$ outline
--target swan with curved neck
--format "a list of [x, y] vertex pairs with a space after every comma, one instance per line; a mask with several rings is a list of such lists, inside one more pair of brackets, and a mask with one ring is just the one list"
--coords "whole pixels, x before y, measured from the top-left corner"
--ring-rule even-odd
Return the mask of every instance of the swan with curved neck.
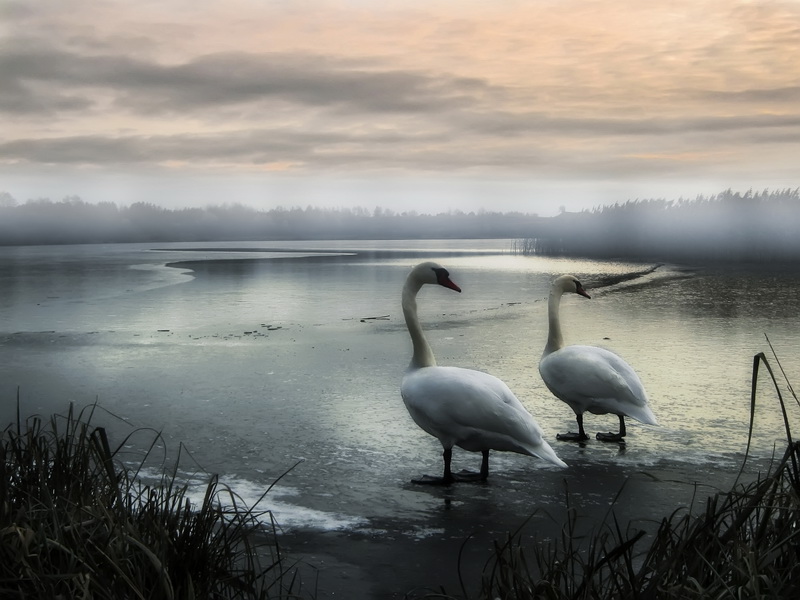
[[[566, 466], [544, 439], [540, 427], [504, 382], [490, 374], [465, 368], [437, 366], [432, 350], [425, 337], [417, 313], [416, 296], [424, 284], [435, 284], [460, 292], [460, 288], [451, 281], [447, 270], [435, 262], [425, 262], [416, 266], [409, 274], [402, 291], [402, 308], [413, 347], [412, 359], [401, 383], [401, 396], [412, 418], [419, 427], [439, 440], [443, 447], [444, 472], [441, 478], [425, 476], [415, 483], [438, 483], [449, 484], [455, 481], [487, 480], [489, 470], [488, 459], [490, 450], [509, 451], [541, 458], [560, 467]], [[451, 469], [452, 450], [454, 446], [483, 455], [479, 474], [454, 474]]]
[[596, 438], [602, 441], [623, 441], [626, 434], [625, 417], [631, 417], [645, 424], [658, 425], [657, 420], [649, 406], [647, 395], [638, 376], [630, 365], [613, 352], [599, 347], [582, 345], [564, 345], [559, 316], [560, 302], [564, 293], [576, 293], [587, 298], [591, 298], [579, 281], [571, 275], [562, 275], [554, 280], [551, 286], [548, 302], [548, 339], [539, 364], [539, 372], [546, 385], [555, 396], [569, 405], [575, 413], [579, 429], [578, 433], [558, 434], [559, 440], [582, 441], [589, 439], [584, 430], [583, 415], [586, 411], [595, 414], [616, 414], [619, 418], [620, 429], [618, 433], [597, 433]]

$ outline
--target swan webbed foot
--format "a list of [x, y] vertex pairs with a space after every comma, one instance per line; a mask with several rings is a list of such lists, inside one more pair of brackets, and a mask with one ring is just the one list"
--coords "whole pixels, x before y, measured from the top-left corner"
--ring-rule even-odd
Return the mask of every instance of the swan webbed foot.
[[471, 471], [465, 469], [453, 474], [454, 480], [458, 482], [484, 482], [487, 480], [487, 476], [479, 472]]
[[478, 483], [485, 482], [487, 478], [478, 472], [466, 470], [459, 471], [461, 472], [451, 474], [449, 477], [437, 477], [428, 475], [424, 475], [417, 479], [413, 479], [411, 483], [423, 485], [442, 485], [446, 486], [456, 482], [469, 483]]
[[609, 433], [598, 432], [596, 435], [596, 440], [604, 442], [608, 442], [625, 443], [624, 434], [620, 433], [608, 432]]
[[567, 432], [569, 433], [557, 434], [556, 438], [560, 441], [585, 442], [584, 441], [589, 441], [589, 437], [584, 433]]
[[412, 479], [412, 483], [416, 484], [425, 485], [449, 485], [456, 480], [453, 478], [449, 479], [442, 477], [437, 477], [428, 475], [424, 475], [417, 479]]

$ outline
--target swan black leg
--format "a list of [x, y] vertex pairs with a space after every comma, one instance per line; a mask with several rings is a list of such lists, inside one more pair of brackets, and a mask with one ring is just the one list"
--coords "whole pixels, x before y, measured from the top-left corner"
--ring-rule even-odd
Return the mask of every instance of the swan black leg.
[[451, 484], [454, 480], [451, 470], [452, 448], [446, 448], [443, 452], [444, 468], [443, 479], [445, 484]]
[[489, 468], [489, 450], [483, 450], [481, 468], [479, 474], [473, 471], [463, 470], [455, 474], [452, 473], [451, 469], [452, 449], [445, 449], [443, 453], [444, 467], [443, 477], [439, 478], [426, 475], [419, 479], [412, 480], [412, 483], [434, 485], [449, 485], [455, 482], [482, 482], [487, 480]]
[[619, 415], [620, 428], [618, 433], [608, 432], [610, 433], [602, 433], [598, 432], [596, 435], [596, 439], [600, 441], [609, 442], [624, 442], [624, 438], [626, 435], [626, 429], [624, 417], [623, 415]]
[[481, 453], [483, 454], [480, 475], [482, 480], [488, 479], [489, 469], [489, 450], [485, 450]]
[[435, 485], [449, 485], [456, 480], [451, 471], [452, 448], [446, 448], [443, 452], [444, 471], [442, 478], [424, 475], [421, 478], [412, 480], [412, 483], [418, 484]]
[[489, 465], [489, 449], [485, 450], [482, 450], [482, 459], [480, 472], [476, 472], [468, 470], [463, 470], [453, 475], [455, 481], [460, 482], [484, 482], [488, 479]]
[[563, 434], [557, 434], [557, 440], [564, 441], [576, 441], [580, 442], [585, 441], [589, 439], [585, 432], [583, 422], [583, 418], [582, 414], [577, 414], [576, 419], [579, 429], [578, 433], [570, 432]]

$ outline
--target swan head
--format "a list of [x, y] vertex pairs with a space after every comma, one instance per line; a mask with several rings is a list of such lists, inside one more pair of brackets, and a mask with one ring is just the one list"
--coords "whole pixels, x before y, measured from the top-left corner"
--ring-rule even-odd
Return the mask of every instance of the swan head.
[[448, 270], [437, 263], [431, 261], [427, 261], [419, 264], [413, 268], [409, 275], [409, 279], [413, 279], [419, 284], [437, 284], [461, 293], [461, 288], [450, 279]]
[[577, 278], [571, 275], [562, 275], [555, 279], [552, 285], [552, 291], [559, 293], [576, 293], [590, 299], [591, 297]]

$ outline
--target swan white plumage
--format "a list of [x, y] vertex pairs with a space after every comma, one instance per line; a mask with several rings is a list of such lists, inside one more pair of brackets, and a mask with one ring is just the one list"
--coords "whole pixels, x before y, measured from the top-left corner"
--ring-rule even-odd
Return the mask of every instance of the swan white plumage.
[[[412, 418], [419, 427], [439, 440], [443, 447], [444, 470], [442, 478], [426, 477], [414, 481], [418, 483], [449, 483], [459, 480], [485, 480], [488, 476], [488, 458], [490, 450], [510, 451], [541, 458], [561, 467], [566, 466], [544, 439], [539, 425], [503, 381], [487, 373], [463, 368], [437, 366], [433, 353], [423, 333], [417, 313], [416, 296], [424, 284], [437, 284], [459, 292], [460, 288], [450, 280], [448, 271], [437, 263], [425, 262], [414, 267], [408, 276], [402, 291], [402, 308], [413, 346], [413, 356], [401, 383], [401, 396]], [[468, 451], [482, 453], [481, 471], [477, 474], [451, 473], [452, 446], [458, 446]]]
[[626, 434], [625, 417], [631, 417], [645, 424], [658, 425], [657, 419], [648, 404], [648, 397], [638, 376], [630, 365], [611, 351], [594, 346], [578, 345], [564, 346], [559, 317], [560, 301], [563, 293], [576, 293], [585, 297], [591, 298], [579, 281], [571, 275], [562, 275], [554, 280], [551, 286], [548, 303], [548, 339], [539, 364], [539, 372], [548, 389], [557, 397], [569, 405], [575, 413], [579, 429], [578, 433], [558, 434], [557, 439], [577, 441], [588, 440], [583, 424], [583, 413], [588, 412], [595, 414], [614, 414], [619, 416], [620, 429], [619, 433], [597, 433], [597, 439], [603, 441], [622, 441]]

